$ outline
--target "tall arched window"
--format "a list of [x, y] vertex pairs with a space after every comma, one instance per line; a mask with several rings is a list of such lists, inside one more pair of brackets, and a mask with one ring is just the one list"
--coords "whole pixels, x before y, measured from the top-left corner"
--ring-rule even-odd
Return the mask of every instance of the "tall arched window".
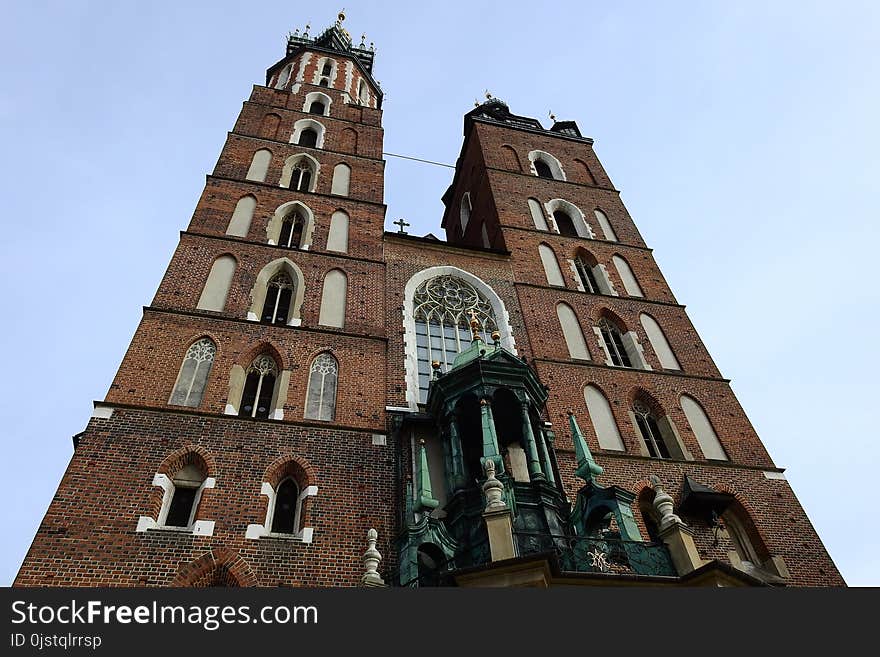
[[332, 269], [325, 275], [319, 317], [319, 325], [342, 328], [344, 325], [347, 300], [347, 275], [339, 269]]
[[272, 519], [271, 532], [278, 534], [296, 534], [298, 530], [300, 509], [299, 501], [300, 493], [298, 485], [292, 477], [288, 477], [279, 483], [275, 494], [273, 515]]
[[591, 383], [584, 387], [584, 396], [588, 411], [600, 448], [612, 450], [624, 451], [625, 448], [609, 403], [603, 392]]
[[332, 64], [328, 61], [329, 62], [325, 62], [322, 68], [321, 75], [326, 76], [330, 76], [332, 72]]
[[308, 113], [316, 115], [325, 115], [326, 107], [322, 101], [314, 100], [309, 106]]
[[548, 230], [546, 218], [540, 203], [537, 199], [529, 198], [528, 200], [528, 204], [533, 223], [536, 229], [544, 231]]
[[278, 370], [275, 362], [269, 355], [262, 355], [255, 359], [246, 371], [246, 378], [240, 406], [239, 415], [248, 417], [264, 419], [268, 418], [271, 411], [272, 401]]
[[613, 365], [625, 367], [633, 367], [632, 363], [624, 343], [622, 334], [619, 328], [611, 321], [605, 319], [600, 322], [599, 327], [604, 343], [606, 350]]
[[254, 196], [248, 195], [241, 198], [237, 203], [230, 221], [226, 230], [226, 234], [239, 237], [246, 237], [250, 227], [256, 205], [256, 200]]
[[349, 233], [349, 215], [345, 212], [340, 210], [333, 213], [330, 224], [327, 241], [327, 250], [346, 253], [348, 249]]
[[631, 296], [644, 297], [644, 294], [634, 274], [627, 261], [619, 255], [613, 255], [612, 259], [623, 283], [626, 292]]
[[574, 359], [585, 360], [590, 360], [590, 356], [584, 338], [580, 325], [572, 308], [567, 304], [561, 302], [556, 305], [557, 314], [570, 357]]
[[563, 276], [554, 252], [552, 248], [546, 244], [539, 244], [539, 253], [545, 273], [546, 278], [549, 285], [556, 286], [565, 287]]
[[223, 311], [236, 267], [236, 259], [230, 255], [224, 255], [219, 257], [214, 261], [197, 305], [198, 310]]
[[216, 352], [216, 345], [210, 338], [204, 338], [194, 343], [188, 348], [182, 364], [168, 404], [192, 407], [198, 407], [201, 403]]
[[288, 63], [280, 73], [274, 88], [278, 89], [283, 89], [287, 83], [290, 79], [292, 70], [292, 63]]
[[246, 175], [246, 179], [250, 181], [264, 182], [265, 180], [272, 155], [270, 151], [266, 149], [261, 149], [254, 153], [250, 166]]
[[334, 168], [331, 186], [331, 194], [342, 196], [349, 196], [351, 167], [344, 163], [339, 163]]
[[575, 227], [574, 222], [570, 215], [566, 212], [562, 210], [557, 210], [553, 212], [553, 217], [556, 223], [558, 230], [561, 235], [572, 237], [579, 237]]
[[687, 395], [680, 395], [680, 404], [682, 409], [706, 459], [715, 460], [728, 460], [727, 455], [705, 411], [698, 401]]
[[298, 249], [301, 247], [304, 228], [305, 224], [305, 220], [300, 212], [296, 211], [284, 218], [282, 222], [281, 230], [279, 238], [279, 245], [287, 248]]
[[321, 353], [311, 363], [306, 399], [305, 418], [330, 421], [334, 420], [335, 412], [338, 370], [338, 364], [335, 358], [329, 353]]
[[594, 214], [601, 228], [606, 240], [616, 242], [618, 239], [607, 217], [603, 211], [598, 208], [594, 210]]
[[306, 147], [315, 147], [318, 139], [318, 132], [312, 128], [304, 128], [299, 135], [298, 145]]
[[650, 456], [656, 458], [661, 458], [666, 459], [671, 458], [670, 453], [660, 429], [658, 425], [657, 419], [647, 405], [639, 401], [635, 401], [632, 408], [640, 434]]
[[286, 272], [281, 271], [272, 278], [268, 283], [267, 293], [261, 317], [262, 322], [267, 323], [285, 325], [287, 324], [294, 287], [293, 281]]
[[642, 313], [640, 316], [640, 321], [644, 329], [649, 341], [663, 368], [673, 370], [680, 370], [681, 367], [663, 331], [655, 319], [649, 315]]
[[534, 164], [537, 175], [542, 178], [549, 179], [553, 179], [553, 174], [548, 164], [542, 160], [536, 160]]
[[329, 78], [323, 77], [320, 81], [319, 86], [324, 87], [329, 87]]
[[416, 289], [413, 299], [413, 315], [415, 324], [418, 377], [419, 401], [425, 403], [432, 370], [431, 361], [439, 361], [443, 371], [448, 371], [458, 353], [470, 346], [472, 336], [470, 328], [470, 315], [473, 310], [482, 330], [482, 336], [486, 344], [491, 344], [490, 334], [499, 328], [491, 304], [475, 287], [466, 281], [452, 275], [440, 275], [425, 281]]
[[591, 263], [585, 256], [579, 255], [575, 260], [575, 266], [581, 283], [584, 289], [584, 291], [595, 294], [603, 293], [598, 281], [594, 272], [595, 263]]
[[465, 233], [470, 217], [472, 209], [470, 194], [469, 192], [465, 192], [461, 199], [460, 206], [460, 223], [462, 236]]
[[290, 181], [289, 188], [299, 191], [310, 191], [313, 172], [311, 167], [308, 161], [304, 159], [294, 165]]

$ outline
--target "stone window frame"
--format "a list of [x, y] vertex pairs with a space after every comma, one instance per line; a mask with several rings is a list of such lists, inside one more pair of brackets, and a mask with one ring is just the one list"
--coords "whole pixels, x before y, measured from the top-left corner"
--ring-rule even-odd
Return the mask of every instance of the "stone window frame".
[[404, 348], [406, 388], [405, 395], [407, 407], [412, 411], [417, 411], [419, 407], [419, 396], [417, 346], [413, 302], [416, 290], [428, 279], [446, 275], [460, 278], [477, 289], [491, 305], [501, 336], [501, 346], [517, 356], [516, 344], [510, 320], [510, 315], [499, 295], [484, 281], [470, 272], [451, 265], [440, 265], [426, 268], [414, 274], [405, 285], [402, 313], [402, 320], [404, 331]]
[[[576, 286], [579, 291], [591, 294], [600, 294], [610, 296], [619, 296], [609, 275], [606, 266], [598, 261], [593, 254], [580, 247], [576, 252], [574, 258], [567, 259]], [[598, 291], [591, 291], [587, 289], [585, 285], [578, 267], [578, 260], [585, 268], [589, 268], [598, 286]], [[595, 261], [595, 265], [590, 264], [590, 260]]]
[[302, 326], [302, 318], [301, 314], [305, 293], [304, 275], [298, 265], [286, 256], [274, 260], [263, 267], [256, 277], [255, 283], [250, 293], [251, 304], [246, 317], [248, 321], [259, 322], [261, 318], [263, 308], [268, 290], [267, 286], [270, 280], [283, 269], [293, 281], [295, 289], [292, 297], [287, 326]]
[[[644, 356], [644, 350], [635, 331], [630, 330], [621, 322], [604, 315], [602, 315], [593, 329], [601, 351], [605, 356], [605, 365], [612, 367], [622, 367], [628, 369], [638, 369], [652, 371], [653, 369]], [[602, 323], [618, 332], [630, 363], [629, 366], [615, 364], [601, 329]]]
[[[203, 402], [205, 393], [207, 389], [214, 363], [216, 359], [218, 348], [216, 343], [210, 336], [204, 335], [190, 342], [184, 355], [167, 404], [177, 406], [188, 408], [199, 408]], [[198, 399], [198, 403], [192, 404], [188, 403], [174, 404], [172, 402], [178, 387], [182, 382], [181, 378], [183, 374], [186, 363], [194, 349], [205, 342], [211, 343], [206, 348], [211, 350], [210, 364], [208, 366], [208, 372], [204, 379], [205, 383], [201, 390]], [[201, 364], [208, 361], [203, 358], [197, 361], [196, 367], [193, 371], [192, 380], [189, 385], [185, 401], [189, 401], [195, 381], [195, 376]]]
[[313, 102], [319, 102], [323, 103], [325, 108], [324, 111], [323, 116], [327, 117], [331, 116], [331, 109], [332, 99], [328, 94], [318, 91], [312, 91], [305, 95], [302, 111], [311, 115], [312, 116], [318, 116], [310, 113], [310, 108]]
[[542, 160], [549, 168], [553, 176], [553, 180], [563, 181], [567, 181], [567, 177], [560, 161], [554, 156], [546, 151], [538, 150], [533, 150], [529, 152], [528, 157], [531, 173], [537, 177], [538, 175], [535, 165], [536, 160]]
[[[187, 533], [198, 536], [213, 536], [216, 521], [204, 518], [198, 518], [201, 503], [205, 490], [216, 488], [216, 479], [211, 475], [212, 467], [196, 449], [183, 449], [169, 456], [154, 475], [151, 485], [161, 490], [161, 496], [156, 511], [156, 517], [146, 516], [139, 516], [135, 532], [141, 533], [153, 530]], [[176, 487], [174, 480], [181, 472], [190, 467], [197, 467], [202, 471], [203, 478], [194, 498], [189, 523], [186, 527], [170, 526], [165, 524]], [[166, 472], [174, 461], [180, 461], [181, 465], [176, 467], [173, 475], [169, 476]]]
[[323, 149], [326, 132], [326, 127], [320, 122], [311, 118], [303, 118], [298, 120], [294, 123], [293, 128], [289, 142], [290, 144], [299, 145], [299, 140], [304, 130], [311, 128], [316, 131], [317, 135], [315, 146], [301, 146], [316, 149]]
[[[341, 369], [339, 360], [331, 350], [327, 349], [320, 352], [314, 356], [309, 363], [309, 369], [307, 373], [305, 402], [303, 412], [303, 419], [314, 420], [324, 422], [335, 422], [339, 388], [340, 371]], [[327, 418], [322, 418], [319, 416], [309, 416], [309, 402], [312, 384], [312, 375], [318, 362], [323, 357], [328, 357], [332, 359], [335, 367], [335, 382], [333, 387], [332, 400], [332, 410], [331, 417]], [[325, 395], [321, 395], [321, 405], [323, 406], [325, 402]], [[326, 376], [322, 378], [322, 391], [326, 378]]]
[[[685, 461], [693, 461], [694, 458], [684, 443], [676, 426], [672, 419], [662, 406], [649, 394], [641, 389], [636, 389], [630, 396], [630, 401], [627, 410], [634, 432], [641, 456], [643, 456], [660, 460]], [[637, 419], [636, 414], [638, 407], [645, 408], [652, 417], [660, 433], [660, 437], [669, 454], [668, 458], [659, 457], [651, 455]]]
[[285, 368], [280, 355], [269, 344], [255, 353], [247, 362], [247, 366], [242, 365], [241, 362], [234, 364], [230, 370], [228, 394], [224, 414], [235, 416], [245, 419], [251, 419], [239, 414], [244, 392], [247, 376], [247, 371], [253, 363], [263, 356], [268, 356], [275, 362], [276, 370], [275, 380], [268, 417], [258, 421], [275, 420], [282, 420], [284, 416], [284, 406], [287, 400], [291, 371]]
[[[338, 62], [335, 58], [325, 56], [318, 59], [313, 77], [312, 84], [327, 88], [334, 88], [335, 83], [338, 73]], [[329, 76], [323, 73], [324, 66], [329, 62], [331, 65], [331, 70]], [[325, 80], [328, 82], [325, 86], [320, 83]]]
[[[248, 524], [244, 537], [249, 540], [258, 540], [262, 538], [281, 539], [309, 544], [313, 542], [315, 527], [306, 525], [312, 520], [307, 507], [314, 502], [309, 498], [315, 498], [320, 490], [314, 482], [314, 474], [309, 466], [294, 457], [281, 457], [265, 473], [260, 489], [260, 495], [267, 497], [266, 513], [263, 524]], [[288, 477], [294, 480], [300, 492], [297, 501], [294, 524], [298, 530], [293, 534], [271, 532], [275, 510], [277, 489]]]
[[[312, 193], [316, 192], [318, 176], [320, 171], [320, 164], [317, 159], [306, 153], [296, 153], [286, 158], [284, 163], [279, 181], [279, 187]], [[290, 186], [293, 175], [294, 169], [299, 167], [300, 162], [307, 161], [311, 176], [307, 190], [300, 190], [297, 188], [291, 188]]]
[[576, 205], [562, 198], [555, 198], [548, 201], [544, 204], [547, 214], [547, 219], [548, 227], [554, 232], [561, 235], [557, 222], [554, 216], [554, 212], [559, 211], [564, 212], [570, 216], [578, 237], [586, 239], [595, 239], [595, 235], [583, 211]]
[[302, 238], [297, 250], [308, 251], [312, 243], [316, 221], [314, 213], [309, 206], [300, 201], [289, 201], [279, 206], [274, 212], [266, 227], [266, 233], [267, 243], [278, 247], [283, 221], [291, 214], [297, 211], [301, 213], [305, 222], [302, 233]]

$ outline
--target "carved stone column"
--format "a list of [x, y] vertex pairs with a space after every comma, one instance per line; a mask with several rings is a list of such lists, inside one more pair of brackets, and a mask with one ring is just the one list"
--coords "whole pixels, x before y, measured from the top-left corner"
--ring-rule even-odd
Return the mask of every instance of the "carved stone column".
[[529, 400], [521, 400], [520, 404], [522, 424], [522, 433], [525, 441], [528, 458], [528, 469], [531, 480], [545, 480], [546, 478], [542, 470], [532, 426], [529, 410]]

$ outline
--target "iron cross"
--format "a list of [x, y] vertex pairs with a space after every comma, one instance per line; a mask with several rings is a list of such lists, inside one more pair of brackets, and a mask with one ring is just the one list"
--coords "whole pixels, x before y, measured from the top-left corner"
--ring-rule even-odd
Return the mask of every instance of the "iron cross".
[[411, 224], [407, 222], [402, 218], [397, 221], [392, 223], [396, 225], [400, 226], [398, 233], [401, 234], [407, 234], [404, 228], [411, 225]]

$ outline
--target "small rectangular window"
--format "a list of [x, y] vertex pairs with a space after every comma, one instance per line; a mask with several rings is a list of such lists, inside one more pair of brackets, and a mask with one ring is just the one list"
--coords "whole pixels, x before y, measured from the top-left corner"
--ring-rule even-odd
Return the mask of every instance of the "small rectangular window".
[[166, 519], [165, 526], [176, 527], [187, 527], [190, 523], [190, 518], [192, 514], [197, 488], [175, 487]]

